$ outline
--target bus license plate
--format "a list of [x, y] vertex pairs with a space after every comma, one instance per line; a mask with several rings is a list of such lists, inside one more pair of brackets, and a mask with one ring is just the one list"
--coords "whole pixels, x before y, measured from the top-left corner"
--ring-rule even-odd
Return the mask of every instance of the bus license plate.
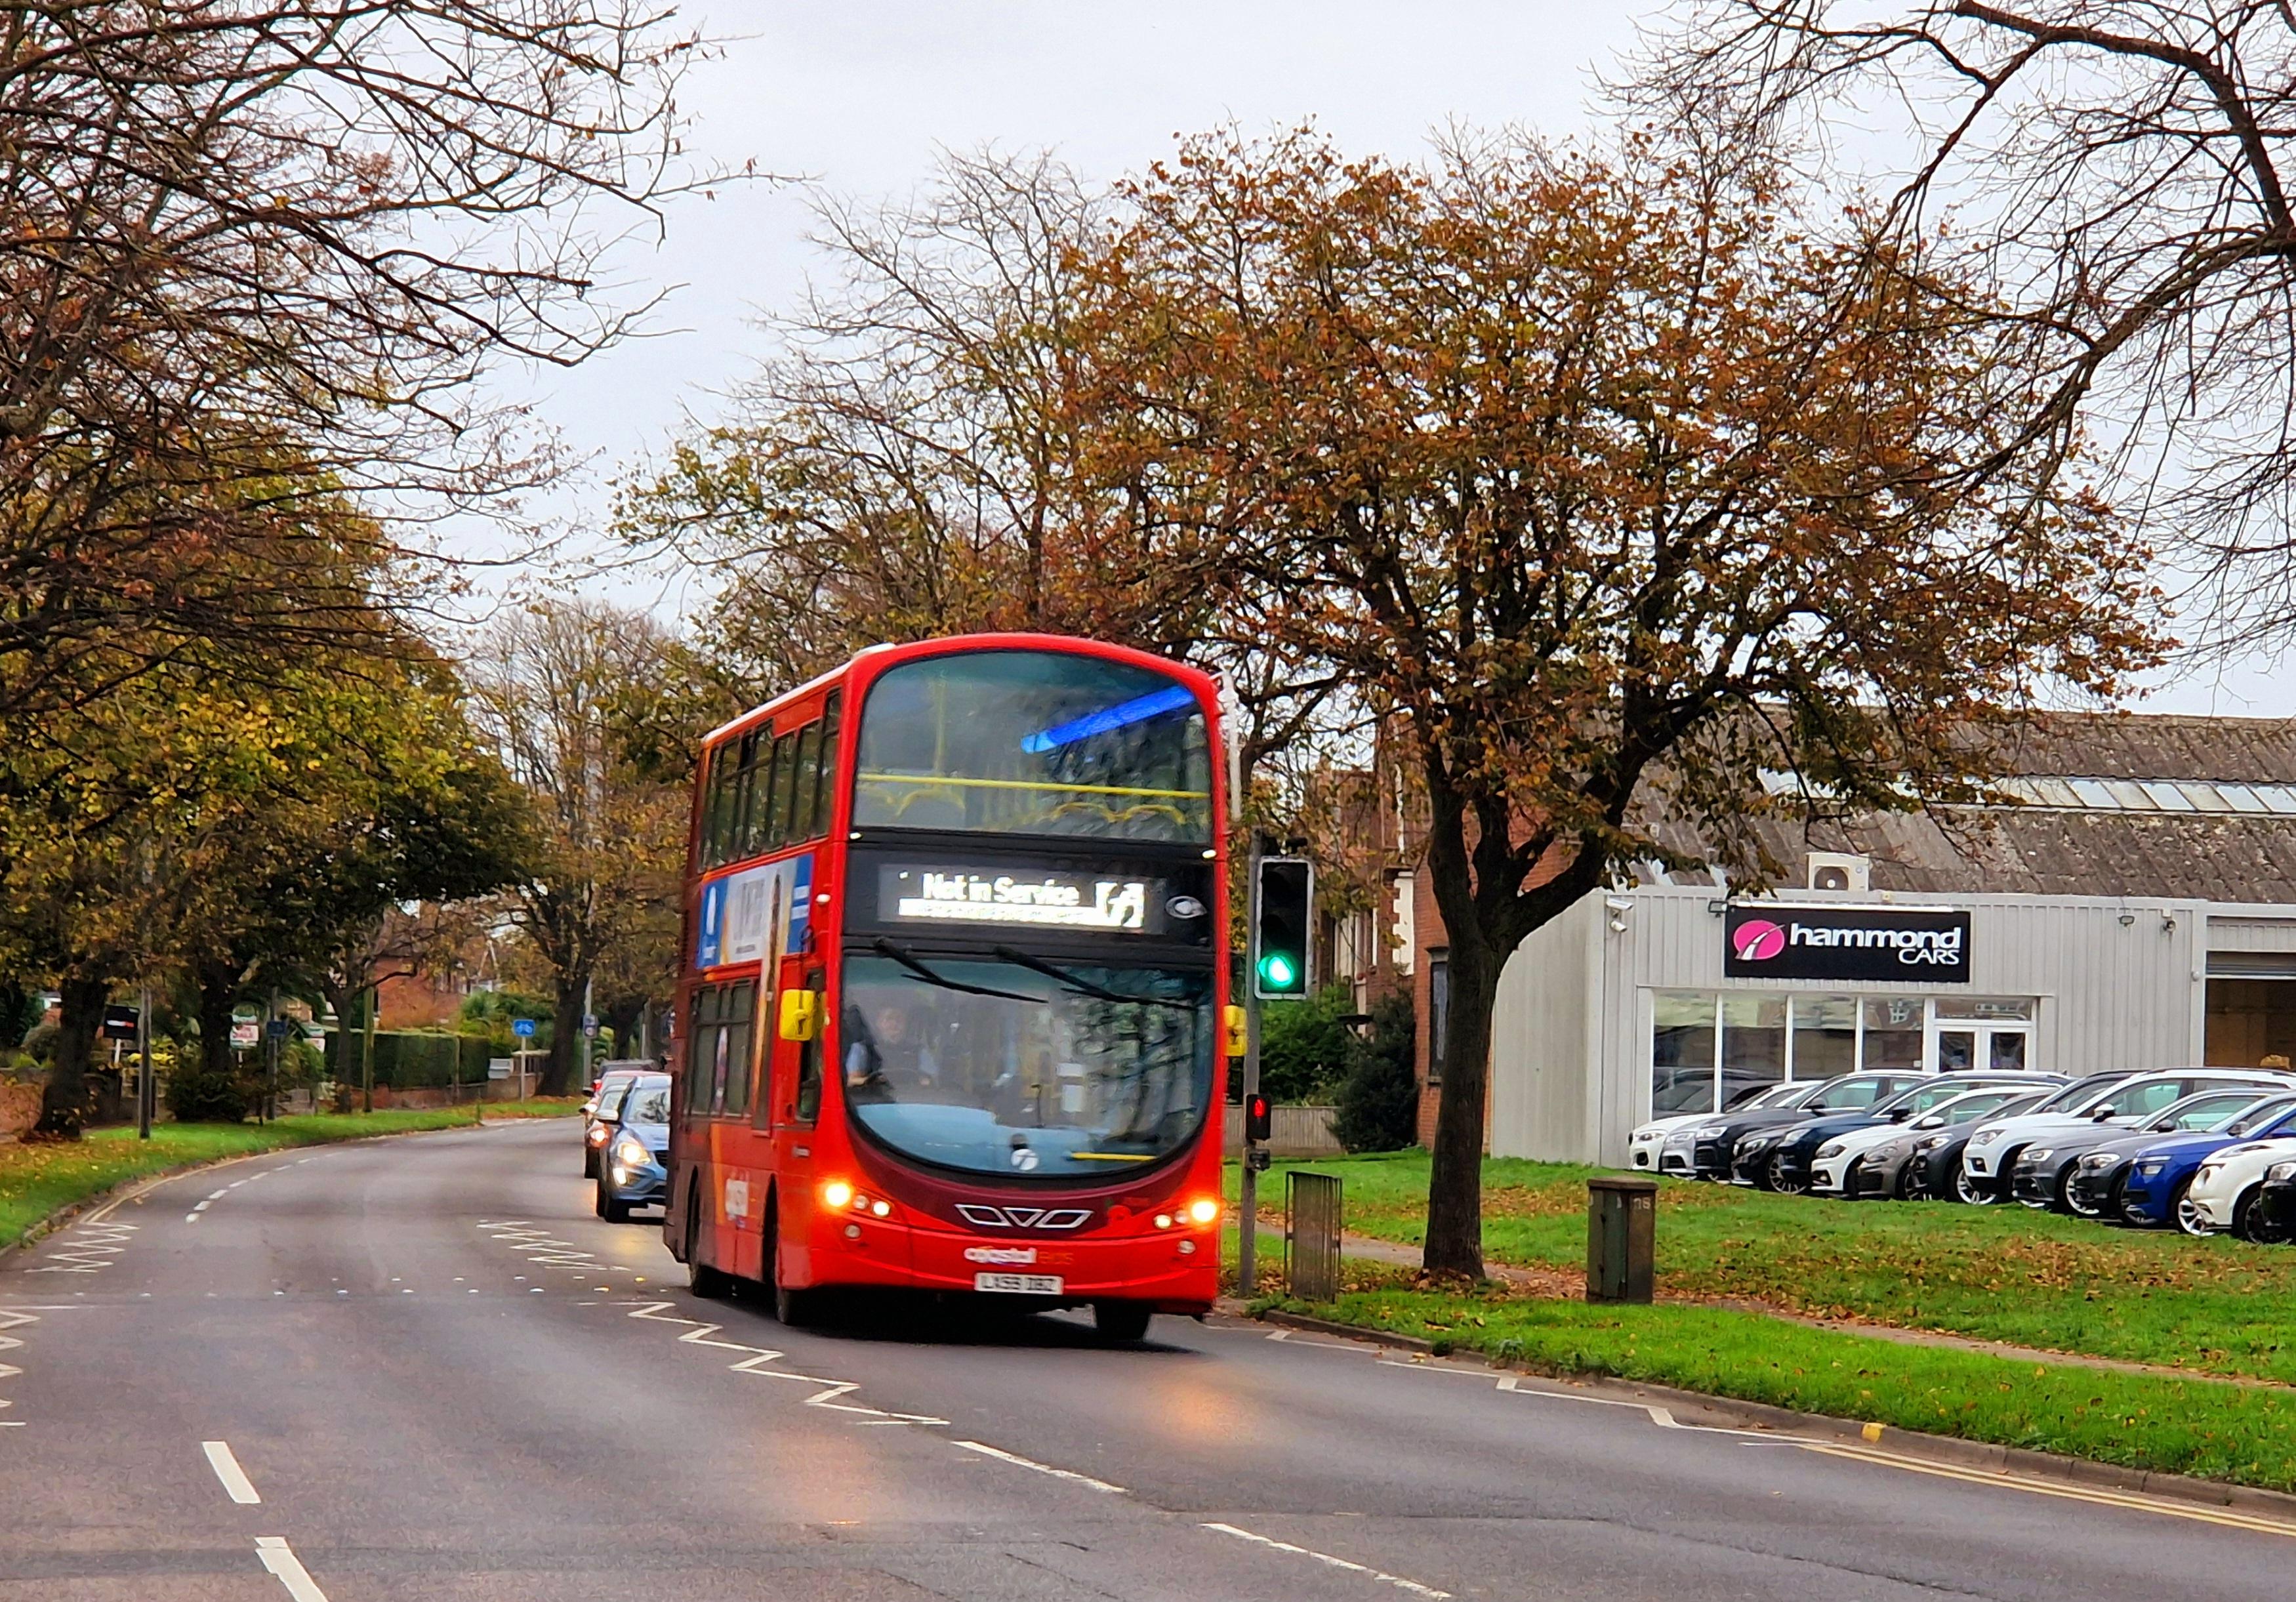
[[975, 1277], [976, 1291], [1037, 1295], [1059, 1295], [1062, 1294], [1063, 1279], [1058, 1276], [996, 1272], [977, 1272]]

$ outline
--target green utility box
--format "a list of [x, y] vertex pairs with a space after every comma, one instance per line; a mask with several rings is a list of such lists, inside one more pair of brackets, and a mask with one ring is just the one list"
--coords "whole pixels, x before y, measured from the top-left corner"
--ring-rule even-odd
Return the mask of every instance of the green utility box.
[[1655, 1179], [1627, 1175], [1605, 1175], [1589, 1179], [1590, 1205], [1586, 1300], [1589, 1302], [1652, 1303], [1653, 1298], [1654, 1259]]

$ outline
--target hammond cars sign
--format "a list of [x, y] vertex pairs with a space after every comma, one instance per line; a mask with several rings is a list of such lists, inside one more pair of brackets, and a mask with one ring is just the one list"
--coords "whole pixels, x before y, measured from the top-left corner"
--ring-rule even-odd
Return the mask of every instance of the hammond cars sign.
[[1970, 915], [1966, 910], [1750, 905], [1730, 908], [1725, 920], [1726, 977], [1936, 983], [1970, 982]]

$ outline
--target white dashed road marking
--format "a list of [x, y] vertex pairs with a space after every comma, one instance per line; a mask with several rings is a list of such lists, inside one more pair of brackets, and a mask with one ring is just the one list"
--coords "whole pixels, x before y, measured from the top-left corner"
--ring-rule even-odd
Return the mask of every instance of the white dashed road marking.
[[257, 1505], [262, 1500], [226, 1442], [220, 1441], [202, 1442], [202, 1448], [208, 1462], [234, 1503], [243, 1505]]
[[974, 1441], [955, 1441], [952, 1444], [975, 1453], [1050, 1476], [1078, 1483], [1097, 1492], [1124, 1495], [1129, 1494], [1123, 1487], [1076, 1472], [1050, 1466]]
[[1360, 1573], [1420, 1597], [1433, 1599], [1448, 1599], [1450, 1593], [1347, 1559], [1259, 1534], [1223, 1523], [1207, 1523], [1201, 1527], [1284, 1553], [1304, 1557], [1338, 1569]]
[[266, 1569], [279, 1579], [295, 1602], [328, 1602], [326, 1596], [291, 1549], [285, 1536], [263, 1536], [257, 1540], [258, 1554]]

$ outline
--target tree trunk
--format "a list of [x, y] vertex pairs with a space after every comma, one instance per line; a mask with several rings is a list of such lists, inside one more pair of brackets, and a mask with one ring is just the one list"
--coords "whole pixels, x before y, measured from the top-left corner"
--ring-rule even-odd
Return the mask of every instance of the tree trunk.
[[197, 977], [199, 988], [198, 1015], [202, 1070], [206, 1074], [233, 1076], [237, 1072], [231, 1040], [233, 1015], [240, 987], [242, 971], [236, 965], [210, 959], [199, 964]]
[[552, 1044], [537, 1089], [538, 1096], [564, 1096], [576, 1088], [586, 1093], [587, 1084], [578, 1084], [581, 1050], [583, 1011], [589, 979], [587, 971], [561, 970], [554, 988], [555, 1009]]
[[61, 1018], [55, 1056], [44, 1089], [42, 1114], [35, 1132], [60, 1138], [78, 1139], [84, 1131], [90, 1110], [87, 1078], [110, 991], [109, 981], [100, 978], [68, 977], [61, 984]]
[[1443, 1072], [1431, 1161], [1428, 1211], [1423, 1264], [1427, 1272], [1482, 1277], [1480, 1192], [1490, 1045], [1497, 981], [1504, 959], [1494, 956], [1478, 930], [1448, 930], [1448, 1017], [1442, 1044]]
[[632, 1059], [638, 1056], [639, 1021], [647, 1003], [642, 999], [627, 999], [601, 1010], [602, 1022], [613, 1036], [615, 1057], [621, 1059]]

